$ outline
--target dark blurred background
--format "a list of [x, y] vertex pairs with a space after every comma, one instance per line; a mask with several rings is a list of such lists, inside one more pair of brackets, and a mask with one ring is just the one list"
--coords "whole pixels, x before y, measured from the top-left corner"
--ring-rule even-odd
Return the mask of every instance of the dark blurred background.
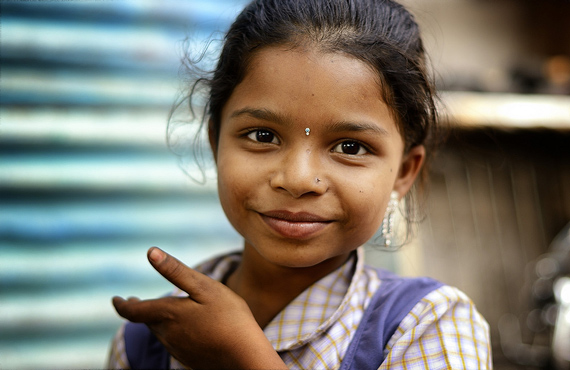
[[[171, 289], [146, 263], [146, 249], [156, 244], [192, 265], [218, 253], [241, 247], [239, 238], [226, 221], [217, 199], [214, 180], [200, 186], [183, 173], [165, 141], [167, 114], [181, 86], [179, 62], [185, 36], [203, 41], [224, 31], [246, 1], [231, 0], [107, 1], [1, 1], [0, 12], [0, 368], [103, 368], [110, 340], [120, 323], [110, 303], [112, 295], [154, 297]], [[557, 336], [570, 342], [570, 331], [562, 332], [564, 300], [554, 293], [570, 268], [564, 233], [554, 247], [552, 241], [570, 221], [570, 2], [561, 0], [405, 0], [421, 24], [442, 97], [442, 117], [447, 123], [447, 141], [434, 161], [425, 218], [414, 241], [397, 252], [368, 251], [369, 261], [407, 275], [430, 275], [464, 290], [491, 324], [495, 369], [555, 369], [551, 348], [557, 323]], [[194, 167], [186, 168], [194, 176], [201, 177]], [[564, 352], [570, 364], [570, 344]], [[559, 359], [559, 368], [568, 365]]]
[[448, 136], [433, 165], [425, 220], [421, 225], [416, 243], [402, 248], [399, 266], [411, 274], [430, 275], [464, 290], [474, 301], [491, 326], [495, 369], [570, 369], [570, 167], [570, 2], [557, 0], [436, 0], [420, 1], [406, 0], [423, 27], [442, 97], [443, 117], [448, 123]]

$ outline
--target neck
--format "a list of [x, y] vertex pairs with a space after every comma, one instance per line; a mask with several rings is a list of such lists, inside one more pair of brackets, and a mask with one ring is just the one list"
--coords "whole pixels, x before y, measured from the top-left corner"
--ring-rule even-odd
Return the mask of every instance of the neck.
[[270, 263], [257, 253], [254, 248], [245, 246], [242, 261], [235, 271], [228, 278], [227, 285], [247, 302], [258, 324], [263, 328], [294, 299], [310, 286], [342, 265], [347, 259], [349, 254], [339, 256], [311, 267], [297, 268], [274, 265]]

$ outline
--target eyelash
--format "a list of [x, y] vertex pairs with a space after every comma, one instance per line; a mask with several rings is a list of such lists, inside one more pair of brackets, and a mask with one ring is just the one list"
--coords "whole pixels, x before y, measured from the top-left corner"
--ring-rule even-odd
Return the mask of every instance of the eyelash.
[[[269, 144], [279, 144], [280, 142], [276, 134], [275, 135], [272, 131], [265, 129], [252, 129], [248, 131], [247, 131], [244, 136], [245, 136], [251, 140], [258, 143]], [[271, 135], [271, 141], [268, 142], [259, 140], [259, 137], [260, 133], [267, 134]]]
[[[346, 155], [355, 156], [361, 156], [370, 153], [370, 151], [367, 146], [355, 140], [345, 140], [335, 145], [331, 150], [331, 152], [338, 153]], [[356, 144], [358, 147], [358, 151], [355, 153], [346, 153], [342, 151], [342, 145], [346, 145], [344, 144]], [[335, 150], [340, 147], [340, 150]]]
[[[358, 141], [354, 140], [345, 140], [335, 145], [331, 150], [331, 152], [336, 153], [352, 156], [361, 156], [370, 153], [370, 151], [367, 146]], [[247, 138], [255, 142], [265, 144], [279, 144], [280, 140], [278, 139], [277, 135], [270, 130], [266, 129], [251, 129], [244, 134]], [[358, 151], [355, 153], [347, 153], [343, 152], [342, 146], [347, 144], [354, 144], [358, 146]], [[261, 141], [259, 135], [262, 134], [266, 134], [267, 138], [271, 137], [271, 141]], [[335, 150], [338, 148], [340, 150]]]

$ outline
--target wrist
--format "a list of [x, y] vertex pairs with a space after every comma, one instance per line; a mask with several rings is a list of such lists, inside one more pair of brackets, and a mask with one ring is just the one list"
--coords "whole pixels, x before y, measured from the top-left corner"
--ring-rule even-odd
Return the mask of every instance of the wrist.
[[240, 341], [243, 347], [241, 348], [234, 364], [234, 368], [244, 369], [267, 370], [265, 369], [280, 370], [287, 370], [289, 369], [275, 350], [261, 329], [260, 329], [254, 333], [242, 337]]

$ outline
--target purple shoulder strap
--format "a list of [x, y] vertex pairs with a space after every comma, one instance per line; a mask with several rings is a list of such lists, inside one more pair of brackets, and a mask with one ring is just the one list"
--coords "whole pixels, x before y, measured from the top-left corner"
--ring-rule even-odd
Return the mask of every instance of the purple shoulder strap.
[[381, 285], [373, 297], [349, 346], [341, 365], [340, 370], [355, 370], [378, 369], [385, 359], [384, 352], [385, 347], [403, 319], [424, 296], [444, 284], [430, 278], [404, 278], [383, 270], [378, 269], [378, 275], [382, 281]]
[[170, 356], [163, 345], [154, 335], [145, 324], [129, 322], [125, 326], [124, 334], [125, 350], [129, 364], [131, 369], [169, 369], [170, 365]]

